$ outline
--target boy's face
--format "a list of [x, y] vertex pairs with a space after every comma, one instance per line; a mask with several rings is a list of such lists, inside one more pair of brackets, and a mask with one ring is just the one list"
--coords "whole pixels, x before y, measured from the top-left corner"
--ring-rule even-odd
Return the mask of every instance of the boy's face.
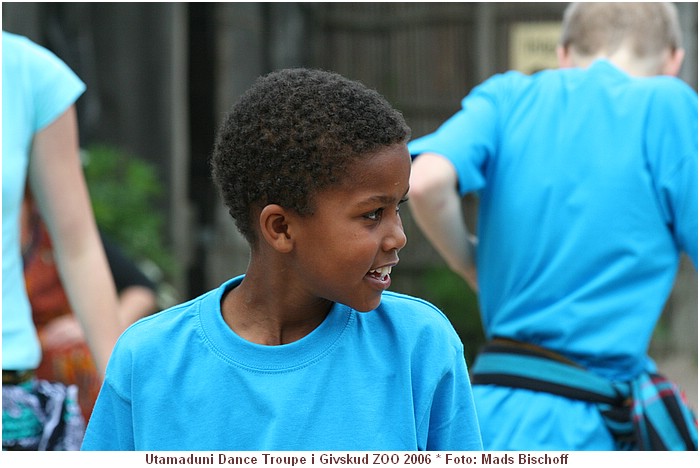
[[398, 251], [407, 243], [398, 209], [408, 193], [411, 162], [405, 143], [384, 148], [377, 153], [350, 165], [346, 171], [341, 185], [320, 192], [315, 198], [315, 211], [313, 215], [300, 218], [294, 246], [296, 271], [294, 273], [313, 296], [347, 305], [358, 311], [371, 311], [379, 305], [382, 292], [390, 286], [391, 281], [388, 273], [398, 262]]

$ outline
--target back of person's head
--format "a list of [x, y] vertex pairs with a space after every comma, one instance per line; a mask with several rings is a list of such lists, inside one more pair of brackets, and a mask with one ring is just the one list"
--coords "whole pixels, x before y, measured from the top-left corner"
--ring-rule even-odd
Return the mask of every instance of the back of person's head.
[[321, 190], [344, 182], [344, 172], [350, 163], [369, 156], [385, 147], [406, 142], [410, 136], [410, 131], [402, 115], [377, 92], [335, 73], [310, 69], [298, 68], [277, 71], [261, 77], [236, 102], [219, 129], [212, 159], [212, 175], [221, 196], [239, 230], [251, 245], [255, 246], [255, 230], [252, 218], [267, 204], [276, 204], [306, 216], [314, 211], [313, 196]]
[[622, 49], [626, 49], [633, 59], [641, 63], [650, 70], [650, 74], [655, 74], [661, 67], [667, 55], [682, 48], [682, 36], [676, 8], [672, 3], [635, 3], [631, 2], [601, 3], [580, 2], [570, 4], [564, 14], [560, 44], [577, 56], [590, 58], [598, 56], [611, 57]]

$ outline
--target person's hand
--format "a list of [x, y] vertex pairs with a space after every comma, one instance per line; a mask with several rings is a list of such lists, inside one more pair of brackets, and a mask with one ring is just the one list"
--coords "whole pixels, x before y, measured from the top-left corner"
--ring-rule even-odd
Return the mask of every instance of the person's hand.
[[158, 306], [156, 293], [152, 290], [146, 287], [138, 285], [134, 285], [126, 288], [119, 294], [119, 298], [118, 315], [124, 329], [139, 319], [152, 314], [156, 311]]
[[39, 337], [43, 347], [49, 349], [66, 348], [84, 342], [84, 334], [81, 326], [75, 316], [71, 315], [63, 315], [51, 320], [41, 331]]

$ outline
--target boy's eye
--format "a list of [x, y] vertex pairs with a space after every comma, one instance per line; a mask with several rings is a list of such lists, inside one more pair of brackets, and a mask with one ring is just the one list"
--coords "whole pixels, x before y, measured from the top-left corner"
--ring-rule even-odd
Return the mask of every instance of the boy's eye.
[[407, 202], [408, 200], [408, 198], [402, 198], [399, 202], [397, 206], [396, 211], [398, 213], [400, 211], [401, 205]]
[[366, 214], [365, 217], [366, 218], [373, 221], [379, 221], [381, 218], [383, 212], [383, 208], [381, 208]]
[[[382, 217], [385, 208], [383, 207], [371, 212], [364, 215], [365, 218], [374, 221], [380, 221]], [[400, 200], [395, 209], [396, 213], [399, 213], [401, 205], [406, 202], [407, 202], [408, 198], [404, 198]]]

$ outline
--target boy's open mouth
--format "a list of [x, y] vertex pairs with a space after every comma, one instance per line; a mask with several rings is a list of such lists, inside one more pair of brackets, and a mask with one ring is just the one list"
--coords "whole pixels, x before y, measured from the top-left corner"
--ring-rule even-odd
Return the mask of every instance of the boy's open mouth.
[[386, 280], [389, 276], [391, 272], [392, 268], [391, 266], [384, 266], [384, 267], [373, 269], [368, 272], [368, 276], [369, 276], [373, 277], [382, 281], [386, 281]]

